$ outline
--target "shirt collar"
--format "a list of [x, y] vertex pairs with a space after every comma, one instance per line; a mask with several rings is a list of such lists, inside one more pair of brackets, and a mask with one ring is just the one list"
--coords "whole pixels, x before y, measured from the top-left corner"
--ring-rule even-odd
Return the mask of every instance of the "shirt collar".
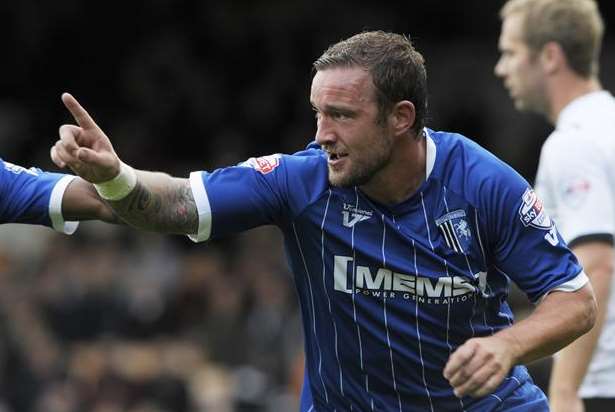
[[435, 143], [431, 137], [429, 131], [425, 127], [424, 131], [426, 139], [426, 169], [425, 180], [427, 180], [432, 172], [435, 164], [436, 156], [437, 149]]
[[595, 107], [599, 107], [605, 99], [610, 98], [610, 93], [605, 89], [585, 94], [573, 100], [563, 108], [558, 117], [556, 124], [556, 128], [561, 129], [576, 125], [580, 119], [591, 117]]

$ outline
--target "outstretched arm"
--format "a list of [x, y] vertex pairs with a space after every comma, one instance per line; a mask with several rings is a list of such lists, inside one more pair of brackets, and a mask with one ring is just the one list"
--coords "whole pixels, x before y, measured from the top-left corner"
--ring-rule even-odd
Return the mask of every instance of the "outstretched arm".
[[82, 178], [94, 184], [97, 190], [120, 218], [129, 224], [141, 229], [167, 233], [194, 234], [198, 229], [198, 213], [188, 179], [175, 178], [162, 173], [135, 171], [121, 162], [108, 138], [82, 106], [70, 94], [64, 93], [61, 98], [78, 125], [64, 125], [60, 127], [60, 138], [51, 149], [51, 158], [58, 167], [69, 167]]
[[121, 220], [113, 210], [110, 205], [101, 199], [92, 184], [78, 177], [72, 180], [67, 187], [62, 198], [62, 214], [65, 220], [72, 221], [93, 220], [95, 219], [104, 221], [108, 223], [121, 223]]
[[189, 234], [197, 234], [198, 224], [198, 214], [197, 209], [188, 179], [175, 178], [162, 173], [137, 171], [137, 182], [133, 190], [124, 199], [108, 202], [114, 210], [123, 220], [140, 229], [166, 233]]

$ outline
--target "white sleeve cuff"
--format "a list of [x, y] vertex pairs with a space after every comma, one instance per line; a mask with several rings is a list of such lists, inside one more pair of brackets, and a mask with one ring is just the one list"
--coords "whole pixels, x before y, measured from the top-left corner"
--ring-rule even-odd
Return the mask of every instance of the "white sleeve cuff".
[[198, 231], [196, 234], [187, 235], [193, 242], [200, 242], [208, 240], [211, 234], [211, 207], [202, 177], [202, 172], [192, 172], [190, 175], [190, 184], [197, 208], [199, 218]]
[[581, 271], [576, 277], [564, 283], [559, 285], [545, 293], [537, 302], [541, 302], [549, 293], [556, 291], [569, 292], [574, 292], [580, 289], [588, 283], [589, 279], [585, 272]]
[[80, 222], [65, 222], [62, 213], [62, 201], [65, 191], [69, 184], [76, 176], [66, 175], [59, 180], [55, 185], [51, 193], [49, 204], [49, 214], [53, 229], [55, 230], [69, 235], [75, 232]]

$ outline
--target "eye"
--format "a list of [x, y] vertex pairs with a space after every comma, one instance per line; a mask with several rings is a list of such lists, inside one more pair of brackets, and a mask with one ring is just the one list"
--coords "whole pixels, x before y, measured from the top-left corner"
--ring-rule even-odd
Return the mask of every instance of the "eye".
[[333, 112], [332, 111], [331, 116], [334, 119], [341, 120], [345, 120], [349, 118], [350, 117], [346, 114], [341, 112]]
[[508, 49], [501, 51], [501, 56], [504, 58], [509, 58], [513, 57], [515, 53], [514, 50]]

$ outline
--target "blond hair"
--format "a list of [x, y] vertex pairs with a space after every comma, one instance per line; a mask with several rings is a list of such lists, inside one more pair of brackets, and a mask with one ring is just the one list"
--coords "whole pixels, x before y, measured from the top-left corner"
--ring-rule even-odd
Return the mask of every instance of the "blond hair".
[[500, 11], [500, 18], [504, 19], [511, 15], [520, 15], [522, 19], [522, 31], [523, 39], [532, 52], [537, 53], [549, 42], [556, 42], [562, 47], [570, 68], [578, 74], [586, 78], [598, 75], [598, 63], [604, 30], [604, 24], [595, 0], [509, 0]]

